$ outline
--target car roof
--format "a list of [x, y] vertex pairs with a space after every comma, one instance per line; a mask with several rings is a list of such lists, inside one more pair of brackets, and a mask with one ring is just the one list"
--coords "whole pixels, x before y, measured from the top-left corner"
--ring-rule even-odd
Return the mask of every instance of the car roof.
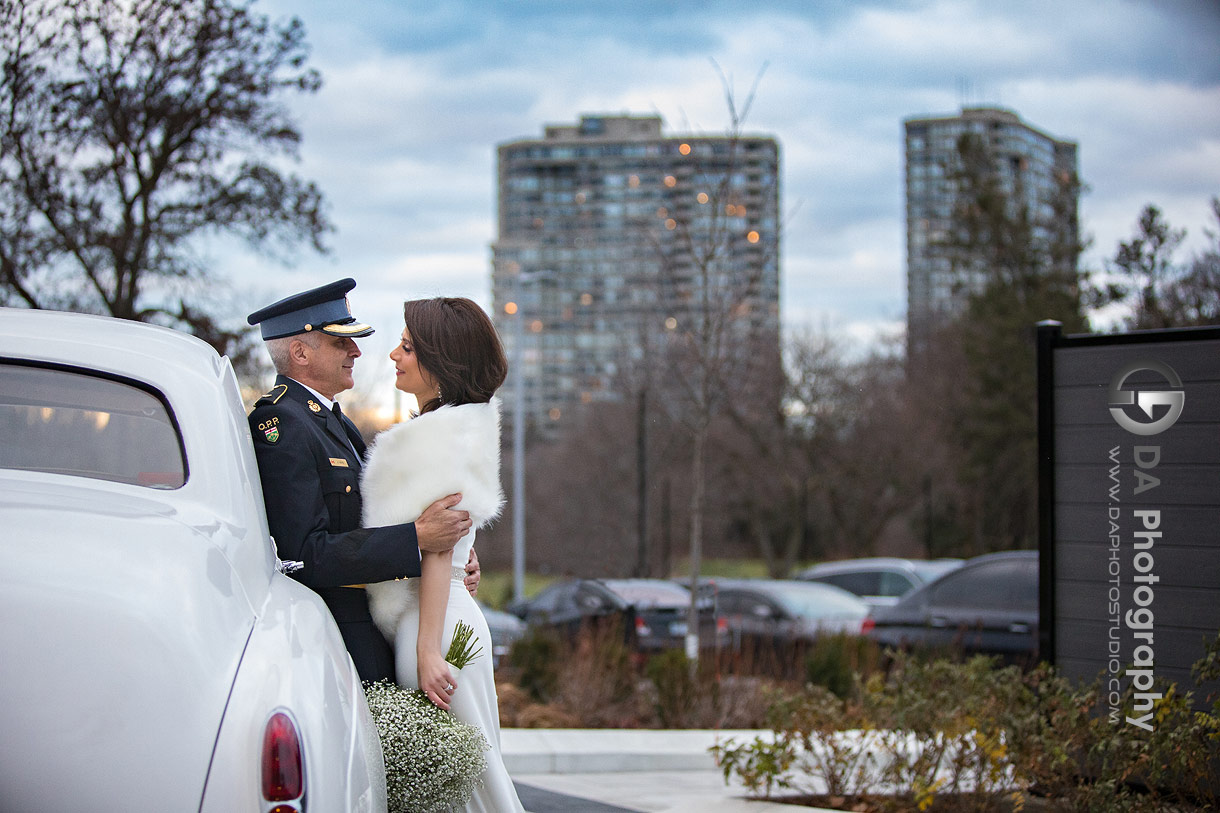
[[766, 579], [733, 578], [729, 579], [715, 579], [704, 586], [718, 590], [731, 590], [752, 591], [770, 594], [791, 590], [821, 591], [829, 593], [841, 594], [855, 600], [861, 600], [858, 596], [838, 586], [815, 582], [793, 579]]
[[964, 561], [960, 567], [947, 571], [931, 581], [917, 587], [906, 594], [899, 600], [898, 604], [887, 608], [877, 608], [878, 615], [882, 615], [888, 610], [894, 610], [896, 606], [900, 608], [920, 601], [940, 584], [942, 580], [951, 577], [955, 578], [960, 574], [966, 573], [993, 562], [1009, 560], [1029, 560], [1038, 561], [1039, 552], [1035, 550], [1011, 550], [978, 555]]
[[166, 381], [175, 379], [176, 373], [165, 360], [171, 359], [187, 366], [196, 365], [199, 371], [221, 372], [220, 358], [211, 346], [197, 337], [162, 326], [89, 314], [15, 308], [0, 308], [0, 355], [25, 360], [82, 366], [151, 383], [161, 389], [173, 389]]
[[734, 579], [717, 581], [713, 585], [717, 591], [751, 593], [767, 596], [786, 604], [799, 594], [814, 595], [842, 603], [846, 606], [857, 607], [863, 612], [867, 609], [867, 604], [858, 596], [837, 586], [816, 582], [788, 579]]
[[659, 601], [665, 606], [689, 603], [690, 591], [685, 587], [669, 580], [645, 578], [625, 578], [623, 579], [603, 579], [597, 580], [608, 589], [630, 604], [637, 605], [653, 604]]
[[867, 557], [823, 562], [806, 569], [802, 575], [816, 575], [883, 568], [899, 569], [910, 572], [916, 570], [917, 563], [936, 562], [950, 563], [962, 560], [948, 559], [920, 560], [897, 557]]

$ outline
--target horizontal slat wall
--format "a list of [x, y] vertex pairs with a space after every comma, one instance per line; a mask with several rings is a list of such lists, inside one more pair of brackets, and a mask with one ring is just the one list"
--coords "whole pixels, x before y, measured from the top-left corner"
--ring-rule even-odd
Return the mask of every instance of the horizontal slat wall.
[[[1178, 682], [1182, 690], [1193, 688], [1188, 669], [1202, 655], [1203, 645], [1220, 631], [1220, 339], [1156, 341], [1114, 344], [1080, 343], [1064, 338], [1053, 351], [1053, 500], [1054, 660], [1066, 674], [1085, 680], [1109, 676], [1114, 664], [1111, 658], [1111, 514], [1117, 512], [1118, 599], [1121, 613], [1135, 609], [1135, 532], [1144, 526], [1134, 515], [1135, 510], [1160, 510], [1160, 535], [1151, 546], [1152, 572], [1159, 580], [1152, 587], [1154, 674]], [[1140, 437], [1125, 430], [1110, 416], [1111, 379], [1129, 363], [1153, 359], [1168, 365], [1181, 377], [1185, 400], [1180, 419], [1160, 434]], [[1159, 447], [1159, 464], [1144, 471], [1161, 482], [1137, 495], [1136, 446]], [[1124, 390], [1175, 390], [1156, 372], [1145, 370], [1128, 376]], [[1140, 641], [1120, 618], [1118, 630], [1122, 669], [1130, 662]], [[1127, 412], [1140, 417], [1135, 406]]]

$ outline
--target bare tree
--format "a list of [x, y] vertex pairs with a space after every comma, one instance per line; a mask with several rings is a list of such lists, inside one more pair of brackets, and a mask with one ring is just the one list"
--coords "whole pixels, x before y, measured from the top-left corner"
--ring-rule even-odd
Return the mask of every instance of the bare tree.
[[[698, 652], [696, 595], [702, 563], [706, 506], [708, 440], [714, 419], [746, 398], [767, 399], [767, 371], [778, 369], [778, 316], [765, 310], [768, 271], [775, 272], [778, 259], [768, 247], [778, 245], [778, 212], [766, 200], [778, 201], [778, 180], [772, 177], [765, 200], [747, 199], [744, 175], [748, 149], [764, 148], [763, 142], [743, 136], [743, 129], [762, 71], [740, 107], [730, 82], [721, 74], [729, 116], [729, 129], [722, 154], [695, 156], [690, 176], [664, 179], [671, 189], [670, 206], [658, 213], [661, 226], [646, 230], [659, 262], [659, 299], [673, 310], [666, 320], [667, 336], [660, 364], [671, 395], [665, 400], [691, 437], [689, 531], [691, 605], [689, 609], [687, 653], [693, 660]], [[763, 239], [762, 230], [766, 228], [774, 239]], [[779, 394], [772, 380], [776, 409]]]
[[238, 348], [242, 334], [225, 329], [209, 311], [209, 272], [199, 250], [202, 236], [233, 235], [284, 258], [302, 241], [319, 251], [330, 228], [317, 187], [281, 169], [282, 158], [295, 159], [300, 137], [280, 101], [285, 94], [315, 92], [321, 84], [317, 72], [307, 67], [304, 29], [297, 19], [276, 26], [245, 3], [226, 0], [0, 0], [0, 43], [5, 57], [0, 83], [0, 303], [86, 311], [183, 327], [214, 343], [223, 353]]

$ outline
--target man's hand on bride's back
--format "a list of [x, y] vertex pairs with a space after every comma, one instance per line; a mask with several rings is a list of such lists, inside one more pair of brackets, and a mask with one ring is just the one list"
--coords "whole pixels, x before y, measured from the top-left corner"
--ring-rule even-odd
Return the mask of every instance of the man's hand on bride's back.
[[421, 551], [441, 552], [452, 549], [458, 541], [470, 531], [472, 524], [468, 511], [452, 509], [461, 501], [461, 493], [450, 495], [434, 502], [426, 509], [415, 522], [415, 526], [418, 545]]

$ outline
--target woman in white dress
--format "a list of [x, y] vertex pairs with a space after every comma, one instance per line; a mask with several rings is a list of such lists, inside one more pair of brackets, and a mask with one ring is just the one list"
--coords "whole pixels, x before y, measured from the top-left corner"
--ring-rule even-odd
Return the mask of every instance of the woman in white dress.
[[[420, 414], [381, 433], [371, 445], [362, 483], [366, 528], [413, 520], [439, 495], [462, 494], [458, 509], [471, 512], [472, 529], [449, 554], [422, 553], [421, 578], [368, 585], [372, 615], [384, 634], [394, 642], [397, 682], [405, 687], [422, 689], [433, 702], [481, 730], [490, 745], [482, 782], [464, 811], [507, 813], [524, 810], [501, 758], [498, 706], [491, 660], [491, 637], [484, 615], [463, 585], [464, 570], [453, 563], [466, 563], [477, 530], [495, 518], [504, 502], [499, 479], [499, 402], [492, 397], [506, 376], [507, 364], [499, 338], [486, 314], [470, 299], [440, 298], [405, 302], [402, 341], [390, 355], [396, 366], [396, 388], [416, 397]], [[443, 660], [458, 620], [472, 627], [482, 653], [460, 671]]]

